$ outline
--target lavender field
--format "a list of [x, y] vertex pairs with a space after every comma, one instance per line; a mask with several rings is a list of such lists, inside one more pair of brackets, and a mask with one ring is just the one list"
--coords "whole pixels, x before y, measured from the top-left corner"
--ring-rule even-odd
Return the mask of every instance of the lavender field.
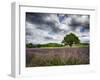
[[74, 65], [88, 65], [90, 62], [89, 50], [90, 40], [90, 15], [86, 14], [81, 14], [57, 13], [50, 13], [26, 12], [25, 29], [26, 54], [25, 56], [26, 58], [26, 67], [34, 67], [45, 66], [49, 66]]
[[26, 48], [26, 67], [30, 67], [45, 66], [50, 66], [65, 65], [78, 65], [85, 64], [89, 64], [89, 47], [75, 48], [71, 47], [73, 48], [68, 48], [64, 47], [66, 48]]

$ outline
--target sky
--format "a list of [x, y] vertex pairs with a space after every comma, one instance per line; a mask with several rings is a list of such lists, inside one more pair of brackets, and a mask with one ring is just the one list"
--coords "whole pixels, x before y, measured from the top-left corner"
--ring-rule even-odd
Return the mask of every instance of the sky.
[[90, 38], [89, 31], [90, 16], [89, 15], [77, 14], [62, 14], [56, 13], [58, 14], [54, 13], [40, 13], [26, 12], [26, 23], [25, 21], [26, 29], [26, 43], [40, 44], [51, 43], [61, 43], [64, 38], [64, 36], [70, 33], [74, 33], [77, 37], [78, 36], [82, 44], [83, 43], [89, 43], [89, 36]]

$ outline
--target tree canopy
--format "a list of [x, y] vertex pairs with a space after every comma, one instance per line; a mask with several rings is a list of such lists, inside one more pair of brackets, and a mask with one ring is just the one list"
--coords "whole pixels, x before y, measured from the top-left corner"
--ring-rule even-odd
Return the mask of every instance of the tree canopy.
[[69, 45], [70, 47], [74, 44], [79, 44], [80, 42], [79, 38], [74, 34], [72, 33], [68, 34], [64, 37], [64, 38], [62, 42], [64, 45]]

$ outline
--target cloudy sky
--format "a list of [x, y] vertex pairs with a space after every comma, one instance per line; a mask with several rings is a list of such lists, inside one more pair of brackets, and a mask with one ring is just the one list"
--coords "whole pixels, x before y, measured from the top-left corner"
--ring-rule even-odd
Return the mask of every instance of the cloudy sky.
[[72, 32], [78, 36], [82, 43], [89, 43], [89, 20], [90, 16], [89, 15], [75, 14], [63, 14], [47, 13], [35, 13], [27, 12], [26, 15], [26, 43], [40, 44], [49, 43], [61, 43], [61, 42], [66, 34], [68, 34]]

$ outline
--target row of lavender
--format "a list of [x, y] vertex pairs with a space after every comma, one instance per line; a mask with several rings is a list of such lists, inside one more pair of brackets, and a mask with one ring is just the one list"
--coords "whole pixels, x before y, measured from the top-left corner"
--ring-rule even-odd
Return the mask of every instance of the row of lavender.
[[86, 48], [26, 48], [26, 67], [42, 66], [47, 66], [62, 65], [70, 65], [85, 64], [89, 64], [89, 47], [84, 47]]

